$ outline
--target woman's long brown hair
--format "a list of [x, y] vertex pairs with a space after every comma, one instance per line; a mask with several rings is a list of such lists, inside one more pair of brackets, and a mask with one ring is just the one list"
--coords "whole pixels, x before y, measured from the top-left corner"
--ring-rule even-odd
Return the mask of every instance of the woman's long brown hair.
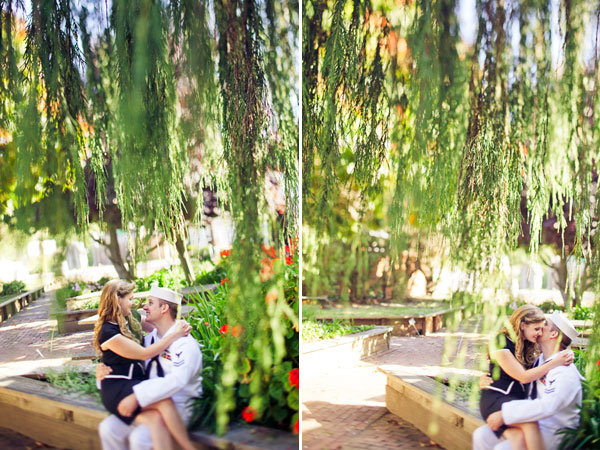
[[135, 340], [126, 322], [125, 317], [122, 312], [118, 299], [127, 296], [133, 292], [135, 285], [122, 280], [110, 280], [104, 287], [102, 291], [98, 309], [98, 318], [94, 330], [94, 346], [98, 354], [102, 352], [99, 341], [99, 334], [103, 324], [107, 322], [112, 322], [117, 323], [122, 334], [131, 339]]
[[[528, 324], [542, 322], [546, 320], [544, 313], [537, 306], [527, 304], [516, 309], [510, 317], [509, 321], [515, 333], [517, 338], [515, 342], [515, 357], [524, 367], [532, 365], [537, 356], [538, 350], [537, 344], [532, 343], [526, 339], [521, 328], [521, 323]], [[503, 333], [508, 337], [512, 334], [505, 328]]]

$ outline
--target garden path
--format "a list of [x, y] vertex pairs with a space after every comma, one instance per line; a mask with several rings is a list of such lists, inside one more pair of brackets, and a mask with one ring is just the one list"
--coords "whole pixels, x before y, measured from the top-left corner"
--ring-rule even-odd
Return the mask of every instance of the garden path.
[[0, 377], [39, 372], [42, 368], [63, 366], [68, 360], [80, 364], [90, 363], [89, 359], [96, 356], [92, 344], [93, 331], [79, 332], [59, 335], [56, 330], [56, 320], [50, 317], [51, 304], [54, 291], [45, 293], [17, 314], [0, 324]]
[[[483, 342], [485, 338], [480, 334], [460, 331], [450, 334], [443, 330], [428, 337], [392, 337], [389, 351], [353, 364], [323, 367], [318, 370], [305, 368], [302, 380], [302, 449], [336, 450], [341, 449], [401, 449], [440, 448], [435, 442], [409, 423], [390, 413], [385, 407], [385, 392], [386, 376], [377, 369], [381, 367], [423, 375], [442, 375], [454, 372], [466, 376], [480, 373], [476, 370], [475, 346]], [[450, 336], [457, 345], [451, 350], [449, 359], [444, 357], [444, 341]], [[456, 356], [466, 352], [465, 369], [457, 369], [453, 367]]]

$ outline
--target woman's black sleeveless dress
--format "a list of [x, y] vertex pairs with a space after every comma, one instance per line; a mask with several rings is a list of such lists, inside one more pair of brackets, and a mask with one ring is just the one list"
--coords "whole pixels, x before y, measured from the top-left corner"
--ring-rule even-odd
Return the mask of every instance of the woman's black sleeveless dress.
[[[145, 376], [144, 366], [142, 361], [124, 358], [110, 350], [106, 350], [102, 352], [102, 362], [106, 365], [111, 367], [112, 373], [104, 378], [101, 382], [101, 396], [102, 402], [107, 410], [118, 417], [127, 424], [131, 424], [135, 417], [141, 410], [139, 405], [131, 417], [124, 417], [118, 413], [117, 408], [121, 400], [133, 392], [133, 386], [144, 380]], [[99, 343], [101, 345], [110, 339], [118, 335], [122, 334], [117, 323], [105, 322], [102, 326], [99, 335]]]
[[[481, 415], [485, 421], [490, 414], [502, 409], [502, 404], [514, 400], [522, 400], [528, 398], [530, 387], [530, 383], [524, 385], [510, 376], [498, 365], [490, 361], [489, 373], [493, 376], [496, 365], [499, 369], [500, 377], [489, 386], [481, 391], [480, 408]], [[515, 343], [506, 335], [506, 343], [503, 349], [508, 349], [515, 356]], [[504, 424], [495, 433], [499, 438], [508, 427]], [[526, 367], [528, 370], [531, 366]]]

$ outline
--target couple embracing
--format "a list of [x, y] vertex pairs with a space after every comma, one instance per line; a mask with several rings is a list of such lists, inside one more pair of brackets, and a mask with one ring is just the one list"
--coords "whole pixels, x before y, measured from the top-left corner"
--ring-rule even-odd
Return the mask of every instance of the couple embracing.
[[568, 348], [578, 333], [569, 321], [558, 311], [546, 316], [539, 308], [532, 305], [523, 305], [510, 316], [510, 324], [499, 337], [501, 341], [496, 350], [490, 352], [490, 372], [495, 379], [484, 377], [481, 382], [483, 388], [480, 406], [481, 414], [488, 424], [475, 430], [473, 437], [473, 450], [543, 449], [554, 450], [560, 445], [561, 435], [556, 434], [560, 429], [577, 427], [579, 423], [579, 409], [582, 399], [581, 376], [573, 363], [573, 352]]
[[200, 396], [202, 391], [201, 383], [202, 357], [199, 344], [190, 334], [190, 326], [185, 322], [176, 320], [181, 297], [172, 290], [153, 286], [144, 309], [146, 317], [138, 321], [131, 309], [134, 285], [121, 280], [111, 280], [103, 288], [98, 310], [98, 319], [94, 333], [94, 345], [102, 355], [102, 364], [97, 367], [96, 376], [99, 381], [102, 402], [111, 415], [100, 423], [99, 430], [103, 450], [138, 450], [156, 448], [167, 450], [173, 448], [173, 439], [185, 450], [194, 449], [185, 426], [191, 415], [188, 400]]

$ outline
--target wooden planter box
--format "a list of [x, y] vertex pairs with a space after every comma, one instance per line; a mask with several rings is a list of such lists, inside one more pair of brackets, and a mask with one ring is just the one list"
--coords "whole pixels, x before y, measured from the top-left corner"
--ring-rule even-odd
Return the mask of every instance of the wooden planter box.
[[[43, 443], [63, 449], [90, 450], [99, 450], [98, 424], [109, 414], [93, 397], [80, 394], [70, 394], [47, 383], [22, 377], [9, 377], [0, 380], [0, 427], [8, 428]], [[194, 431], [190, 434], [197, 448], [230, 449], [250, 450], [255, 449], [298, 449], [299, 444], [298, 437], [286, 432], [261, 427], [234, 425], [225, 436], [219, 437], [200, 431]]]
[[0, 303], [0, 323], [6, 320], [15, 314], [20, 311], [32, 302], [38, 298], [39, 298], [44, 289], [45, 288], [41, 287], [40, 288], [30, 291], [25, 292], [20, 294], [17, 294], [13, 297]]
[[[98, 314], [98, 309], [72, 310], [60, 312], [54, 314], [57, 320], [59, 333], [68, 333], [93, 330], [95, 325], [95, 319], [89, 320]], [[98, 292], [90, 293], [80, 296], [67, 299], [67, 307], [71, 308], [75, 306], [79, 303], [87, 302], [91, 299], [101, 296], [99, 290]], [[197, 293], [215, 290], [216, 284], [201, 286], [182, 288], [182, 294], [184, 298]], [[144, 292], [139, 292], [134, 294], [133, 299], [144, 298], [149, 295], [149, 291]], [[184, 303], [182, 306], [182, 315], [185, 316], [189, 310]]]
[[[375, 325], [392, 327], [392, 335], [397, 336], [413, 336], [418, 334], [425, 336], [440, 330], [444, 325], [448, 317], [456, 315], [459, 321], [464, 307], [458, 308], [448, 309], [427, 314], [411, 316], [407, 315], [380, 317], [355, 317], [351, 318], [354, 325]], [[315, 319], [321, 321], [332, 321], [335, 319], [325, 317]], [[409, 322], [414, 319], [414, 326]]]
[[437, 443], [448, 450], [462, 450], [472, 448], [472, 435], [475, 429], [485, 424], [478, 411], [460, 403], [447, 401], [448, 387], [426, 376], [404, 375], [398, 375], [392, 371], [378, 368], [387, 375], [386, 394], [386, 408], [394, 414], [411, 423]]

